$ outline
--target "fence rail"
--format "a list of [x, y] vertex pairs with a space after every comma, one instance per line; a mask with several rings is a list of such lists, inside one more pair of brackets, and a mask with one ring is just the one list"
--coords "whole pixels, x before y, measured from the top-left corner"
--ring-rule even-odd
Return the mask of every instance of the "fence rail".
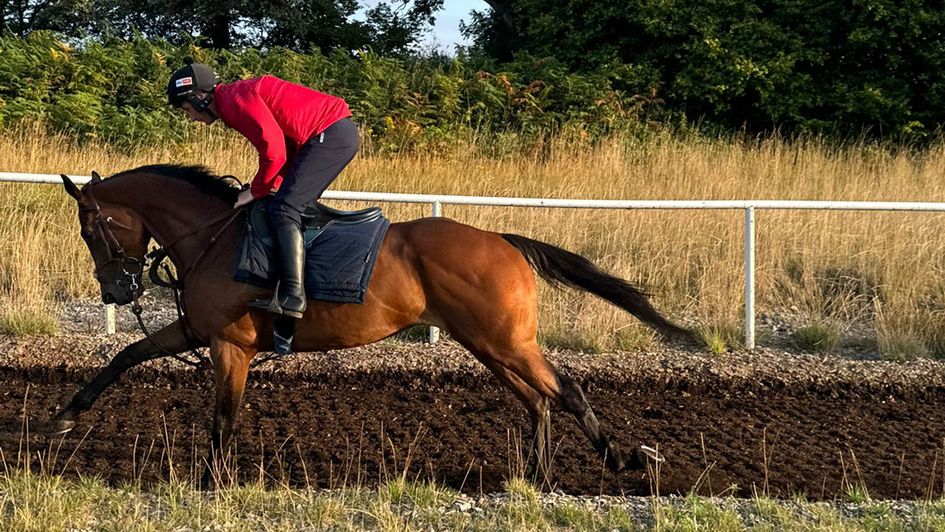
[[[334, 191], [328, 190], [322, 197], [326, 199], [340, 200], [430, 204], [432, 216], [441, 216], [443, 205], [466, 205], [520, 207], [638, 210], [643, 209], [680, 210], [742, 210], [744, 214], [745, 269], [745, 346], [750, 349], [755, 348], [755, 268], [756, 210], [812, 210], [945, 212], [945, 203], [917, 202], [810, 201], [804, 200], [604, 200], [492, 197], [448, 195], [410, 194], [347, 191]], [[32, 174], [0, 172], [0, 182], [42, 183], [53, 184], [62, 183], [58, 174]], [[69, 176], [76, 184], [84, 184], [90, 180], [90, 176]], [[432, 327], [428, 336], [432, 343], [438, 338], [438, 332]], [[108, 330], [114, 330], [114, 322], [105, 324]], [[113, 311], [105, 311], [113, 318]]]

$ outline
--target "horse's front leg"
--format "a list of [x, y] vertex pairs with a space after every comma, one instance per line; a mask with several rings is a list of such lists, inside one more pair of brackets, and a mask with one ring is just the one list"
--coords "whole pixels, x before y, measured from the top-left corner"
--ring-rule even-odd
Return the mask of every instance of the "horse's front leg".
[[211, 341], [211, 356], [214, 365], [216, 393], [215, 410], [211, 435], [211, 448], [201, 485], [207, 488], [226, 480], [230, 480], [227, 475], [228, 471], [224, 466], [227, 462], [227, 447], [236, 429], [239, 410], [246, 384], [250, 361], [256, 352], [255, 348], [242, 346], [214, 337]]
[[118, 379], [125, 371], [146, 361], [180, 353], [191, 348], [181, 323], [178, 319], [151, 335], [160, 348], [147, 338], [138, 341], [125, 347], [89, 382], [76, 393], [66, 407], [58, 412], [52, 419], [47, 430], [60, 433], [71, 430], [74, 426], [79, 414], [89, 409], [105, 389]]

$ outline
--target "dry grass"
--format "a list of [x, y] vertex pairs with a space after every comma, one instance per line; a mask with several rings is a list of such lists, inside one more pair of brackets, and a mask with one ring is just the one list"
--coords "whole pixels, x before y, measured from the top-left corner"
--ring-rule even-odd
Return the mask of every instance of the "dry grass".
[[[579, 137], [557, 140], [546, 149], [520, 155], [485, 158], [470, 144], [445, 152], [379, 158], [366, 149], [334, 185], [333, 189], [572, 198], [641, 199], [808, 199], [911, 201], [945, 201], [945, 143], [920, 152], [863, 144], [836, 147], [814, 139], [722, 141], [657, 136], [646, 140], [612, 139], [594, 147]], [[758, 215], [757, 283], [759, 312], [787, 315], [799, 325], [828, 322], [842, 334], [857, 325], [882, 349], [900, 358], [945, 353], [945, 241], [940, 237], [944, 214], [762, 211]], [[741, 212], [679, 211], [612, 212], [559, 209], [527, 209], [445, 206], [445, 215], [488, 230], [519, 233], [560, 245], [588, 257], [651, 292], [659, 308], [710, 331], [740, 330], [743, 295], [743, 233]], [[0, 298], [5, 312], [96, 291], [83, 245], [77, 234], [72, 205], [58, 187], [0, 184]], [[255, 171], [255, 154], [243, 140], [214, 126], [191, 146], [147, 148], [130, 155], [97, 144], [80, 145], [28, 129], [8, 132], [0, 141], [3, 171], [88, 174], [93, 169], [106, 174], [143, 164], [172, 162], [204, 164], [218, 172], [248, 178]], [[546, 289], [541, 297], [542, 335], [546, 342], [592, 350], [640, 347], [652, 339], [631, 317], [584, 293]], [[384, 209], [394, 222], [427, 215], [429, 206], [389, 204]]]
[[921, 501], [907, 505], [867, 500], [844, 512], [839, 504], [757, 498], [750, 500], [688, 496], [684, 498], [653, 498], [650, 512], [639, 510], [638, 503], [615, 498], [601, 502], [574, 500], [546, 503], [532, 486], [520, 481], [509, 482], [507, 497], [472, 499], [447, 488], [427, 483], [396, 481], [373, 488], [351, 488], [331, 490], [293, 489], [267, 486], [257, 483], [235, 485], [213, 492], [199, 492], [190, 484], [170, 480], [145, 488], [137, 484], [114, 487], [94, 478], [64, 479], [60, 476], [8, 470], [0, 473], [0, 527], [9, 531], [124, 530], [476, 530], [490, 531], [545, 530], [640, 530], [673, 531], [807, 530], [855, 531], [864, 530], [941, 530], [945, 523], [945, 505], [941, 500]]

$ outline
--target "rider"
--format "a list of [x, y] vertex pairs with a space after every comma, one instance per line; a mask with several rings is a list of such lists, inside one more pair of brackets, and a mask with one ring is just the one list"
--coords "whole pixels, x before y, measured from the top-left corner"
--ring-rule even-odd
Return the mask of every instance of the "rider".
[[278, 245], [282, 277], [272, 300], [254, 300], [249, 305], [296, 319], [301, 317], [307, 305], [303, 279], [304, 246], [301, 230], [301, 215], [306, 206], [318, 199], [329, 185], [353, 158], [358, 148], [358, 133], [347, 104], [343, 99], [268, 75], [224, 84], [212, 70], [203, 64], [190, 62], [172, 74], [167, 86], [168, 103], [180, 108], [191, 120], [211, 124], [218, 118], [247, 138], [259, 152], [259, 167], [250, 187], [240, 192], [234, 209], [271, 194], [267, 211]]

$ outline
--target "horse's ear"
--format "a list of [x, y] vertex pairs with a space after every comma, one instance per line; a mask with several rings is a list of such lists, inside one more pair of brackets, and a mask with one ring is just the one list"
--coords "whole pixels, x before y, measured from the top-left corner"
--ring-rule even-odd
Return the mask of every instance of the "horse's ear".
[[102, 181], [101, 177], [97, 172], [93, 170], [91, 173], [91, 179], [90, 183], [94, 184], [95, 183]]
[[64, 174], [61, 174], [61, 178], [62, 178], [65, 189], [68, 194], [78, 201], [80, 201], [81, 195], [80, 191], [78, 188], [68, 176]]

